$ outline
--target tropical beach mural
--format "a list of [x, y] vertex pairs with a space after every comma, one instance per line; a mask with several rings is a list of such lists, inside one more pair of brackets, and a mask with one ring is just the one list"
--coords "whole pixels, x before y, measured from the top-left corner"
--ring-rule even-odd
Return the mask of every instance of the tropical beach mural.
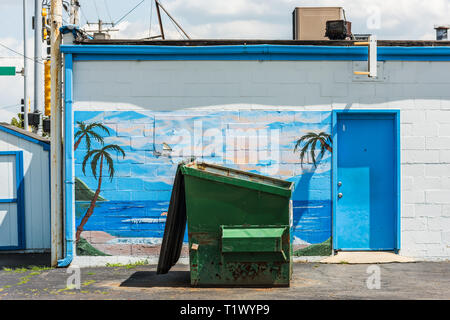
[[185, 111], [163, 112], [137, 111], [76, 111], [74, 137], [76, 188], [76, 230], [78, 255], [145, 255], [158, 254], [162, 239], [172, 186], [178, 162], [195, 159], [288, 180], [296, 182], [293, 198], [294, 249], [297, 255], [330, 254], [331, 220], [331, 112], [252, 110], [231, 111]]

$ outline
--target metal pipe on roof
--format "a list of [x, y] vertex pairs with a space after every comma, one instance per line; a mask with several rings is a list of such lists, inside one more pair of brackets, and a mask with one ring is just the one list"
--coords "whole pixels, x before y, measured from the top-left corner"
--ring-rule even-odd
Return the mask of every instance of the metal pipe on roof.
[[[183, 33], [188, 39], [191, 39], [183, 29], [177, 22], [164, 7], [162, 4], [160, 4], [158, 0], [155, 0], [157, 4], [157, 9], [159, 5], [160, 6], [168, 16], [176, 25]], [[159, 12], [159, 8], [158, 11]], [[157, 14], [159, 15], [159, 13]]]
[[162, 39], [165, 40], [165, 37], [163, 27], [160, 11], [159, 5], [160, 6], [159, 2], [156, 0], [155, 1], [156, 7], [158, 18], [161, 34]]

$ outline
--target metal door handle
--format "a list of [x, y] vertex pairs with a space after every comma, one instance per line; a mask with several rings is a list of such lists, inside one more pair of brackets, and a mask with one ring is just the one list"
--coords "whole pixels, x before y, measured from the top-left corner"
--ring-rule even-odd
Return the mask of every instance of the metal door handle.
[[342, 193], [338, 193], [338, 198], [342, 198], [343, 196], [343, 194]]

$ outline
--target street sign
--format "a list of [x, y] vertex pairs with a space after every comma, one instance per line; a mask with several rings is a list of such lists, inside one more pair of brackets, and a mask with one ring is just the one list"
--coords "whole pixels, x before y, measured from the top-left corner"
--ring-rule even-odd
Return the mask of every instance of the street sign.
[[12, 66], [14, 67], [4, 66], [0, 66], [0, 76], [15, 76], [16, 74], [16, 67]]

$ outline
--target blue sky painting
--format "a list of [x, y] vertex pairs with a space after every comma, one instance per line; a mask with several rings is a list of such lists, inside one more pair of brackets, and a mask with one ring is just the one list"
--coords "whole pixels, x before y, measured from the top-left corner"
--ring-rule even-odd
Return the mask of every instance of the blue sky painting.
[[[97, 122], [108, 128], [109, 134], [101, 130], [96, 131], [104, 140], [104, 145], [117, 144], [125, 151], [125, 158], [112, 152], [115, 170], [113, 179], [109, 179], [107, 170], [103, 171], [103, 178], [100, 195], [108, 201], [97, 203], [95, 211], [83, 230], [103, 231], [120, 239], [151, 239], [151, 243], [163, 236], [165, 219], [164, 214], [167, 210], [177, 163], [195, 159], [296, 182], [292, 199], [294, 211], [294, 242], [305, 244], [321, 243], [331, 237], [331, 152], [326, 152], [321, 161], [314, 167], [308, 154], [305, 163], [301, 164], [298, 152], [294, 153], [295, 141], [308, 132], [331, 132], [331, 112], [252, 110], [230, 111], [191, 111], [159, 112], [137, 111], [75, 111], [75, 133], [78, 129], [77, 122], [92, 123]], [[82, 140], [75, 152], [75, 175], [92, 190], [96, 190], [98, 182], [87, 162], [85, 175], [82, 171], [83, 159], [87, 152], [86, 142]], [[76, 201], [77, 225], [88, 206], [87, 202]], [[90, 149], [95, 149], [102, 146], [94, 140]]]

